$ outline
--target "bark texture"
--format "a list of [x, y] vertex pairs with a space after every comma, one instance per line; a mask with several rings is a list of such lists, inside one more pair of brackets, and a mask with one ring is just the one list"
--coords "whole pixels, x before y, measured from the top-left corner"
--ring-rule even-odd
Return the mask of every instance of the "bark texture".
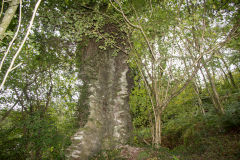
[[102, 149], [111, 149], [127, 142], [130, 135], [131, 127], [131, 119], [129, 111], [128, 98], [129, 94], [128, 79], [127, 74], [129, 70], [126, 60], [127, 60], [127, 55], [120, 51], [117, 56], [113, 56], [114, 49], [107, 48], [109, 49], [103, 51], [99, 49], [100, 42], [96, 43], [94, 39], [90, 39], [87, 46], [83, 50], [81, 69], [81, 77], [85, 77], [84, 79], [85, 83], [88, 82], [88, 97], [87, 99], [89, 107], [89, 112], [88, 120], [84, 127], [79, 129], [76, 134], [72, 138], [72, 145], [68, 149], [67, 157], [70, 159], [79, 160], [77, 159], [85, 160]]
[[224, 114], [224, 107], [221, 102], [219, 95], [217, 91], [214, 79], [213, 79], [209, 70], [206, 65], [205, 61], [202, 59], [204, 69], [205, 69], [207, 76], [208, 79], [211, 87], [212, 91], [213, 102], [217, 109], [221, 114]]
[[19, 0], [12, 0], [9, 5], [9, 7], [6, 11], [0, 25], [0, 41], [4, 38], [4, 34], [6, 31], [6, 30], [10, 23], [13, 17], [14, 16], [17, 9], [18, 8]]

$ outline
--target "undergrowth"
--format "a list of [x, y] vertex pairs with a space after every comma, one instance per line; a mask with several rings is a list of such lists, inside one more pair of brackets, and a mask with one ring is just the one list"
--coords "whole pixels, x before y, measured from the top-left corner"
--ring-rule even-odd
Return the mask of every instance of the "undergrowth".
[[[147, 127], [135, 128], [133, 132], [133, 140], [128, 144], [136, 147], [140, 147], [144, 150], [138, 154], [138, 160], [240, 160], [240, 103], [235, 101], [225, 109], [225, 114], [223, 115], [214, 114], [214, 110], [209, 112], [204, 115], [200, 114], [193, 116], [183, 117], [179, 116], [177, 119], [171, 120], [164, 124], [163, 140], [162, 145], [159, 149], [152, 147], [151, 142], [151, 128]], [[121, 150], [112, 150], [108, 151], [103, 151], [98, 155], [94, 157], [94, 160], [123, 160], [120, 154]]]

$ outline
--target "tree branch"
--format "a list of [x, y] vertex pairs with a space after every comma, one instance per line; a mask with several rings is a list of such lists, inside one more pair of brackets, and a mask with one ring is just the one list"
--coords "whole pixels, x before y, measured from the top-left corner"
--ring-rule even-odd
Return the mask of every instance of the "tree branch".
[[2, 23], [0, 25], [0, 40], [1, 42], [4, 37], [4, 33], [5, 35], [6, 30], [8, 27], [13, 17], [14, 16], [17, 9], [18, 8], [19, 0], [12, 0], [9, 7], [5, 13], [4, 18], [3, 16]]
[[38, 8], [40, 4], [41, 0], [38, 0], [38, 1], [35, 6], [31, 20], [29, 25], [28, 28], [27, 32], [20, 46], [12, 59], [11, 63], [6, 73], [5, 74], [4, 78], [0, 86], [0, 90], [2, 89], [5, 83], [7, 78], [13, 67], [14, 63], [20, 52], [27, 39], [33, 24], [34, 19]]

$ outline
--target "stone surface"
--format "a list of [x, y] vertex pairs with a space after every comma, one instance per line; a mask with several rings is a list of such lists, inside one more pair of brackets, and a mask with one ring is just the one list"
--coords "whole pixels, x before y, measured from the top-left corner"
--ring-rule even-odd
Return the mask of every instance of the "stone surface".
[[129, 138], [131, 129], [131, 120], [128, 103], [129, 89], [127, 75], [129, 69], [127, 63], [127, 55], [120, 51], [116, 57], [112, 55], [114, 49], [108, 49], [105, 51], [99, 50], [99, 43], [96, 43], [94, 39], [91, 39], [86, 47], [84, 47], [82, 51], [83, 53], [81, 58], [83, 62], [81, 66], [81, 77], [89, 77], [84, 79], [88, 84], [89, 97], [88, 95], [89, 113], [88, 120], [84, 127], [79, 129], [72, 138], [72, 145], [67, 150], [67, 155], [68, 159], [79, 159], [83, 160], [87, 159], [102, 149], [111, 149], [127, 142]]

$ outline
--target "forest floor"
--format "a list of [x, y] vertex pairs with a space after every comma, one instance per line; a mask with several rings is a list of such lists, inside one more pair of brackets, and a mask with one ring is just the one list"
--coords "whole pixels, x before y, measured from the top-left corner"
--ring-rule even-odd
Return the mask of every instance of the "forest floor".
[[166, 147], [160, 147], [159, 149], [155, 149], [151, 146], [147, 145], [136, 145], [138, 146], [128, 145], [122, 146], [120, 150], [114, 150], [101, 152], [101, 153], [93, 158], [93, 160], [240, 160], [240, 134], [239, 130], [237, 131], [233, 131], [226, 133], [219, 133], [218, 135], [214, 135], [206, 137], [201, 137], [197, 139], [193, 139], [187, 144], [182, 144], [170, 149]]

